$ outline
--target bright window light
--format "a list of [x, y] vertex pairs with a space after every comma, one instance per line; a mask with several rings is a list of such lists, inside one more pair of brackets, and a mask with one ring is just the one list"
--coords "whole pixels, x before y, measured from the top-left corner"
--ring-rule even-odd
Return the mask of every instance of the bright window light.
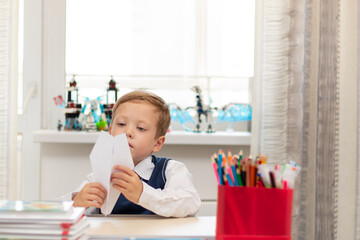
[[254, 70], [254, 38], [255, 4], [253, 0], [111, 0], [67, 0], [66, 11], [66, 82], [70, 81], [74, 74], [78, 84], [80, 97], [94, 98], [106, 95], [107, 84], [113, 75], [119, 89], [119, 96], [135, 88], [144, 88], [156, 92], [168, 102], [174, 102], [183, 107], [194, 105], [195, 101], [195, 94], [189, 89], [195, 85], [200, 85], [206, 102], [219, 107], [231, 102], [249, 103], [250, 95], [250, 83]]

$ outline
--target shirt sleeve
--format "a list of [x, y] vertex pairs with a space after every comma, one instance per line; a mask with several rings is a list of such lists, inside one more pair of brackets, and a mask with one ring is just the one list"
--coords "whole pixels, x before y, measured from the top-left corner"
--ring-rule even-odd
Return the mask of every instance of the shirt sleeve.
[[165, 170], [166, 181], [164, 189], [155, 189], [143, 181], [143, 191], [139, 200], [139, 205], [153, 212], [158, 215], [166, 217], [184, 217], [194, 215], [199, 211], [201, 204], [200, 198], [193, 184], [192, 176], [184, 164], [178, 161], [170, 160]]

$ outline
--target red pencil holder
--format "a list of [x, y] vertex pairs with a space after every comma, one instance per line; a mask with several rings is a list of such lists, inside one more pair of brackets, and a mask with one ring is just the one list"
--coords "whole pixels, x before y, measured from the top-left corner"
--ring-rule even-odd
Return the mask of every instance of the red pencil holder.
[[217, 212], [216, 233], [216, 239], [221, 240], [291, 240], [291, 231], [292, 211], [293, 193], [293, 189], [255, 188], [257, 187], [240, 187], [218, 186]]

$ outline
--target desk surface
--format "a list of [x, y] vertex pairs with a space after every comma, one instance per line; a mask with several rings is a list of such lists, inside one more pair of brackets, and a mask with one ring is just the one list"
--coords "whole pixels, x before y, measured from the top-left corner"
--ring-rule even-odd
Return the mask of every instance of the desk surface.
[[156, 216], [119, 216], [113, 215], [106, 217], [88, 217], [88, 221], [90, 225], [87, 233], [91, 239], [110, 239], [129, 238], [145, 238], [149, 239], [168, 238], [198, 238], [215, 239], [216, 216], [210, 216], [192, 217], [184, 218], [167, 218]]

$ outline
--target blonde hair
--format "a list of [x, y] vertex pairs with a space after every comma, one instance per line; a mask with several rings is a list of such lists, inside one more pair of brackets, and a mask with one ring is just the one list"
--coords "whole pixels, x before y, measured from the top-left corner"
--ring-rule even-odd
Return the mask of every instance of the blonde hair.
[[117, 110], [120, 105], [126, 102], [137, 101], [141, 101], [146, 102], [152, 105], [156, 108], [159, 113], [158, 121], [157, 125], [157, 129], [155, 138], [157, 138], [165, 135], [170, 125], [171, 119], [168, 104], [160, 97], [150, 92], [145, 91], [141, 90], [137, 90], [126, 94], [119, 98], [114, 106], [112, 110], [112, 115], [111, 124], [112, 124], [114, 119], [116, 110]]

